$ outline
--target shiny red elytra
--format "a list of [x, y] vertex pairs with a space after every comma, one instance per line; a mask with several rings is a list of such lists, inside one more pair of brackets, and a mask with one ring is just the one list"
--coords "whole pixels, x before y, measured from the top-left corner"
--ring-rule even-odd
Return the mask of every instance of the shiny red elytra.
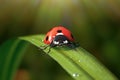
[[[49, 51], [47, 52], [49, 52], [51, 47], [60, 46], [64, 46], [64, 45], [69, 47], [73, 47], [75, 45], [73, 36], [71, 32], [72, 31], [70, 31], [66, 28], [62, 26], [58, 26], [53, 28], [48, 32], [47, 33], [45, 37], [44, 42], [44, 43], [50, 46]], [[44, 49], [48, 47], [47, 45]]]

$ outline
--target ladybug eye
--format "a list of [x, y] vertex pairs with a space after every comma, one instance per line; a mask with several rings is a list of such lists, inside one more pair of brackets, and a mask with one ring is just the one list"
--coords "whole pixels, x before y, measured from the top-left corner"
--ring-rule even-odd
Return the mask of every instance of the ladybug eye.
[[74, 38], [72, 34], [71, 33], [71, 37]]
[[48, 39], [48, 35], [46, 38], [46, 42]]
[[61, 33], [63, 31], [61, 30], [57, 30], [58, 33]]

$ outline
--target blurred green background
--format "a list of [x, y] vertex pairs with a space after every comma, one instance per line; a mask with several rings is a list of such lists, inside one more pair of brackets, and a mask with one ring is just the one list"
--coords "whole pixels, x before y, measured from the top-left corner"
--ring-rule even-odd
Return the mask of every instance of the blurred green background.
[[[29, 35], [38, 34], [46, 34], [47, 31], [51, 28], [55, 26], [62, 25], [70, 29], [74, 36], [77, 42], [79, 42], [81, 46], [90, 52], [94, 55], [108, 68], [119, 78], [120, 78], [120, 0], [0, 0], [0, 43], [1, 45], [4, 41], [14, 37]], [[47, 55], [44, 54], [35, 47], [31, 45], [28, 49], [24, 56], [20, 66], [20, 69], [26, 69], [30, 73], [31, 79], [36, 80], [61, 80], [65, 79], [68, 80], [72, 80], [72, 78], [54, 61]]]

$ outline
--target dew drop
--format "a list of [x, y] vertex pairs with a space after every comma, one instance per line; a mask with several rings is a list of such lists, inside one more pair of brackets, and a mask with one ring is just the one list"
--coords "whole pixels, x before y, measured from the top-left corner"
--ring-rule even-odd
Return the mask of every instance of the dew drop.
[[71, 76], [75, 77], [79, 77], [79, 74], [77, 73], [75, 73]]
[[81, 62], [81, 60], [78, 60], [78, 62]]

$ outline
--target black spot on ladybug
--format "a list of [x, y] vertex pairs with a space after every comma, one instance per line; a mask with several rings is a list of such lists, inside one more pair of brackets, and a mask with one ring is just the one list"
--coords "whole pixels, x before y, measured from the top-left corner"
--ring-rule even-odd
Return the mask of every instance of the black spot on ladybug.
[[71, 37], [74, 38], [72, 34], [71, 33]]
[[46, 38], [46, 42], [48, 39], [48, 35]]
[[61, 30], [57, 30], [58, 33], [61, 33], [63, 31]]

